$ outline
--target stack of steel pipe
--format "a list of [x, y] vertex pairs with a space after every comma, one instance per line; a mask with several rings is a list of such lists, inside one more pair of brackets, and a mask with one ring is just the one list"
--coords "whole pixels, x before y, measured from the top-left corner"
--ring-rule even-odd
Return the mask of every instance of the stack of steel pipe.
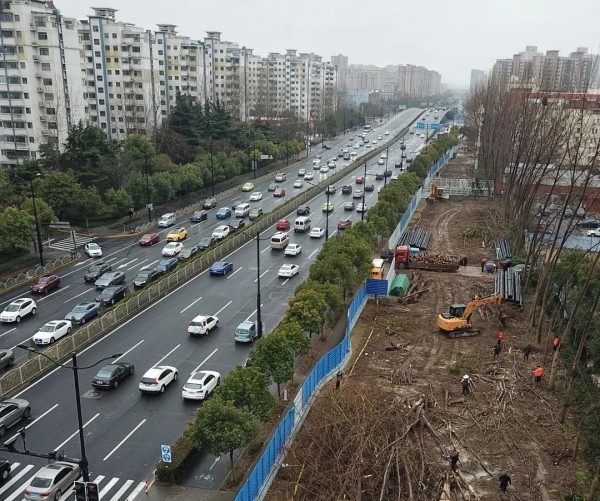
[[430, 238], [430, 232], [424, 229], [420, 228], [416, 228], [404, 233], [397, 245], [403, 245], [418, 248], [422, 250], [426, 250], [428, 246]]
[[503, 300], [515, 302], [521, 306], [523, 301], [522, 290], [522, 277], [524, 269], [524, 265], [518, 265], [498, 272], [495, 278], [495, 293], [501, 292]]
[[507, 258], [512, 258], [512, 255], [509, 242], [506, 239], [500, 238], [494, 240], [494, 243], [496, 260], [501, 260]]

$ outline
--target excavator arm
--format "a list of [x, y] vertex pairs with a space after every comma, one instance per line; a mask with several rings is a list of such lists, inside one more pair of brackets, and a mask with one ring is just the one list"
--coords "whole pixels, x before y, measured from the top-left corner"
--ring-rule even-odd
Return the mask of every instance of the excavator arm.
[[496, 303], [498, 309], [500, 306], [502, 301], [502, 297], [500, 293], [498, 293], [493, 295], [478, 299], [472, 301], [467, 305], [463, 314], [463, 318], [468, 322], [470, 322], [470, 318], [474, 311], [480, 307], [486, 304], [492, 303]]
[[500, 293], [490, 296], [473, 300], [466, 306], [462, 316], [458, 317], [447, 314], [439, 314], [437, 320], [438, 327], [450, 337], [459, 337], [470, 336], [479, 334], [479, 330], [472, 328], [470, 321], [471, 316], [476, 309], [486, 304], [496, 303], [498, 309], [502, 301], [502, 295]]

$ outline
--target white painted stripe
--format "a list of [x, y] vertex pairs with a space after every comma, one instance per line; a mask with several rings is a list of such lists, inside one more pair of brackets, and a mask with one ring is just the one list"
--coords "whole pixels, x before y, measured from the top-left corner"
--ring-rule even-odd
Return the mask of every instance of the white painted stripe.
[[88, 263], [93, 260], [92, 259], [92, 258], [87, 259], [87, 260], [76, 263], [74, 266], [78, 267], [79, 266], [83, 266], [83, 265]]
[[[42, 414], [37, 418], [22, 429], [27, 429], [34, 425], [36, 422], [40, 420], [52, 411], [57, 407], [60, 405], [56, 404]], [[5, 442], [11, 440], [15, 439], [14, 438], [19, 436], [19, 433], [18, 433], [14, 435], [9, 439], [4, 441]]]
[[[78, 429], [59, 445], [52, 450], [59, 450], [67, 443], [79, 433]], [[85, 430], [85, 427], [96, 419], [101, 414], [97, 413], [96, 415], [92, 417], [89, 421], [84, 424], [83, 427]]]
[[316, 249], [309, 255], [308, 259], [310, 260], [320, 249], [318, 248]]
[[158, 366], [168, 357], [182, 345], [180, 344], [179, 344], [175, 347], [162, 358], [155, 364], [154, 365], [154, 366]]
[[23, 489], [19, 489], [10, 496], [6, 498], [3, 498], [3, 501], [13, 501], [18, 498], [21, 497], [23, 500], [23, 491], [26, 486], [30, 484], [32, 480], [36, 477], [37, 473], [36, 473], [27, 480], [23, 485]]
[[98, 484], [100, 484], [103, 480], [106, 477], [102, 475], [97, 476], [92, 482]]
[[13, 485], [18, 482], [18, 480], [34, 467], [33, 465], [26, 465], [22, 470], [15, 474], [15, 470], [20, 463], [12, 463], [11, 467], [13, 471], [11, 473], [11, 479], [3, 485], [0, 489], [0, 497]]
[[0, 338], [10, 333], [15, 330], [16, 330], [16, 327], [14, 327], [12, 328], [1, 334], [0, 333]]
[[159, 262], [159, 260], [156, 260], [149, 263], [141, 268], [140, 267], [140, 271], [142, 270], [146, 270], [150, 268], [153, 265]]
[[80, 296], [89, 292], [91, 291], [89, 290], [87, 290], [83, 292], [72, 297], [65, 301], [63, 302], [66, 303]]
[[283, 286], [287, 284], [287, 283], [290, 279], [291, 278], [286, 278], [282, 283], [281, 285]]
[[271, 247], [269, 246], [267, 247], [261, 251], [261, 254], [271, 249]]
[[[249, 321], [250, 319], [251, 318], [256, 314], [257, 310], [256, 308], [245, 320], [245, 321]], [[261, 309], [263, 306], [263, 304], [261, 304]]]
[[202, 365], [208, 361], [218, 350], [218, 348], [216, 348], [192, 371], [192, 374], [198, 371]]
[[150, 259], [146, 259], [134, 265], [129, 268], [127, 268], [127, 271], [133, 270], [132, 269], [137, 267], [148, 261]]
[[146, 488], [145, 482], [140, 482], [136, 488], [126, 499], [126, 501], [134, 501], [135, 499], [142, 490]]
[[235, 275], [235, 274], [243, 269], [243, 267], [240, 267], [238, 268], [232, 273], [228, 276], [227, 275], [227, 279], [229, 279]]
[[216, 312], [216, 313], [213, 315], [218, 317], [219, 314], [233, 302], [231, 301], [229, 301], [229, 302]]
[[110, 458], [111, 455], [115, 452], [133, 435], [146, 421], [146, 419], [143, 419], [122, 441], [102, 460], [105, 461]]
[[125, 352], [120, 356], [118, 358], [114, 359], [113, 363], [115, 363], [121, 359], [136, 348], [137, 347], [145, 341], [143, 340], [141, 340], [137, 343], [131, 348]]
[[179, 312], [181, 314], [191, 307], [203, 298], [201, 297], [199, 297], [189, 305]]
[[[54, 294], [48, 294], [36, 299], [37, 304], [38, 303], [52, 297], [54, 297]], [[71, 287], [70, 286], [70, 285], [63, 287], [58, 291], [63, 291]]]
[[115, 265], [127, 260], [127, 258], [123, 258], [121, 259], [120, 259], [111, 263], [111, 266]]
[[106, 495], [111, 489], [119, 480], [119, 479], [120, 478], [116, 477], [111, 479], [108, 483], [99, 493], [99, 498], [102, 499], [104, 495]]
[[111, 501], [119, 501], [121, 497], [129, 488], [133, 483], [135, 481], [131, 480], [127, 480], [126, 482], [117, 492], [110, 500]]
[[29, 294], [29, 291], [26, 291], [5, 301], [1, 302], [0, 305], [8, 304], [9, 303], [25, 295]]
[[[262, 277], [267, 274], [270, 270], [271, 269], [268, 269], [260, 275], [260, 278], [264, 278]], [[258, 280], [259, 279], [254, 279], [254, 283], [256, 283]]]

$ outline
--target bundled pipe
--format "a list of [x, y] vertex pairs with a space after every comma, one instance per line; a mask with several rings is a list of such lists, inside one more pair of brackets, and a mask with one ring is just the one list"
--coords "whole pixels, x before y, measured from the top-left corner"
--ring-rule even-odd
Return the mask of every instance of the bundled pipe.
[[494, 239], [495, 255], [496, 260], [501, 260], [507, 258], [512, 258], [512, 254], [509, 243], [506, 239], [502, 238]]
[[424, 229], [420, 228], [416, 228], [404, 233], [400, 239], [397, 245], [401, 245], [418, 248], [421, 250], [426, 250], [429, 244], [430, 238], [430, 232]]
[[509, 301], [514, 302], [522, 306], [523, 297], [522, 294], [522, 274], [524, 270], [523, 264], [500, 271], [495, 278], [495, 293], [500, 293], [504, 301]]

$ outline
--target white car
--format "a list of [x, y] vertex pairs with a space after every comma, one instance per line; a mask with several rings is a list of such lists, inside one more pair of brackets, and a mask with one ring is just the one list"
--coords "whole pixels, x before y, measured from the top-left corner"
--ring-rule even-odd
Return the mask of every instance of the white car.
[[420, 134], [420, 138], [423, 139], [425, 139], [425, 134]]
[[301, 177], [305, 176], [306, 172], [306, 169], [304, 168], [300, 168], [298, 172], [298, 176]]
[[362, 144], [363, 143], [359, 143], [355, 145], [354, 144], [354, 149], [359, 149]]
[[357, 189], [359, 190], [354, 190], [353, 194], [353, 198], [358, 199], [363, 198], [363, 190]]
[[249, 200], [252, 201], [258, 201], [262, 200], [263, 196], [262, 197], [262, 192], [254, 192], [250, 195]]
[[387, 155], [384, 151], [380, 156], [380, 158], [385, 159], [387, 158]]
[[313, 228], [312, 228], [309, 234], [309, 237], [312, 238], [321, 238], [325, 233], [324, 229], [319, 227], [315, 227]]
[[327, 163], [327, 167], [331, 168], [335, 168], [336, 165], [335, 161], [331, 160]]
[[183, 243], [179, 242], [169, 242], [162, 250], [162, 256], [165, 257], [171, 257], [176, 256], [180, 253], [183, 248]]
[[22, 318], [30, 314], [35, 315], [37, 311], [37, 305], [32, 299], [26, 298], [21, 298], [9, 303], [0, 315], [0, 322], [14, 322], [19, 323]]
[[353, 150], [350, 154], [352, 156], [357, 156], [358, 154], [357, 152]]
[[212, 330], [218, 327], [219, 320], [218, 317], [214, 316], [198, 315], [192, 319], [188, 326], [188, 333], [195, 335], [203, 335], [207, 336], [210, 332]]
[[67, 320], [55, 320], [48, 322], [40, 328], [38, 332], [33, 337], [33, 342], [37, 345], [43, 345], [52, 344], [57, 340], [71, 332], [72, 328], [72, 323]]
[[278, 272], [278, 276], [282, 278], [291, 278], [298, 274], [299, 270], [299, 266], [295, 264], [286, 264], [282, 265]]
[[374, 145], [378, 144], [377, 140], [373, 140], [372, 139], [371, 144]]
[[285, 248], [284, 255], [287, 256], [295, 256], [301, 253], [302, 249], [302, 247], [300, 244], [292, 243]]
[[378, 165], [384, 165], [385, 163], [385, 159], [383, 158], [379, 158], [378, 161]]
[[360, 213], [362, 212], [366, 212], [368, 209], [368, 208], [367, 204], [365, 204], [359, 203], [357, 206], [356, 211]]
[[296, 188], [302, 188], [303, 186], [303, 181], [301, 180], [296, 180], [294, 183], [293, 187]]
[[587, 236], [589, 236], [600, 237], [600, 229], [591, 229], [587, 231]]
[[320, 173], [328, 173], [329, 171], [329, 167], [325, 166], [322, 166], [320, 169]]
[[390, 134], [390, 132], [389, 131], [385, 131], [385, 134], [386, 136]]
[[371, 144], [370, 143], [366, 143], [365, 146], [367, 148], [371, 148]]
[[314, 178], [314, 176], [312, 172], [307, 172], [304, 176], [304, 178], [303, 179], [308, 181], [309, 180], [313, 180]]
[[86, 244], [85, 243], [84, 249], [86, 254], [90, 257], [102, 257], [103, 253], [101, 248], [98, 244], [91, 242]]
[[217, 239], [221, 239], [225, 238], [229, 235], [230, 231], [230, 227], [229, 226], [221, 225], [223, 226], [218, 226], [212, 233], [212, 237]]
[[172, 382], [178, 380], [178, 372], [176, 368], [171, 366], [155, 366], [147, 371], [141, 378], [138, 387], [140, 391], [154, 393], [163, 393], [166, 387]]
[[182, 388], [182, 396], [184, 399], [195, 400], [206, 400], [215, 389], [221, 382], [221, 374], [215, 371], [200, 371], [192, 373]]
[[377, 140], [382, 140], [382, 136], [380, 135], [378, 135], [377, 138]]

